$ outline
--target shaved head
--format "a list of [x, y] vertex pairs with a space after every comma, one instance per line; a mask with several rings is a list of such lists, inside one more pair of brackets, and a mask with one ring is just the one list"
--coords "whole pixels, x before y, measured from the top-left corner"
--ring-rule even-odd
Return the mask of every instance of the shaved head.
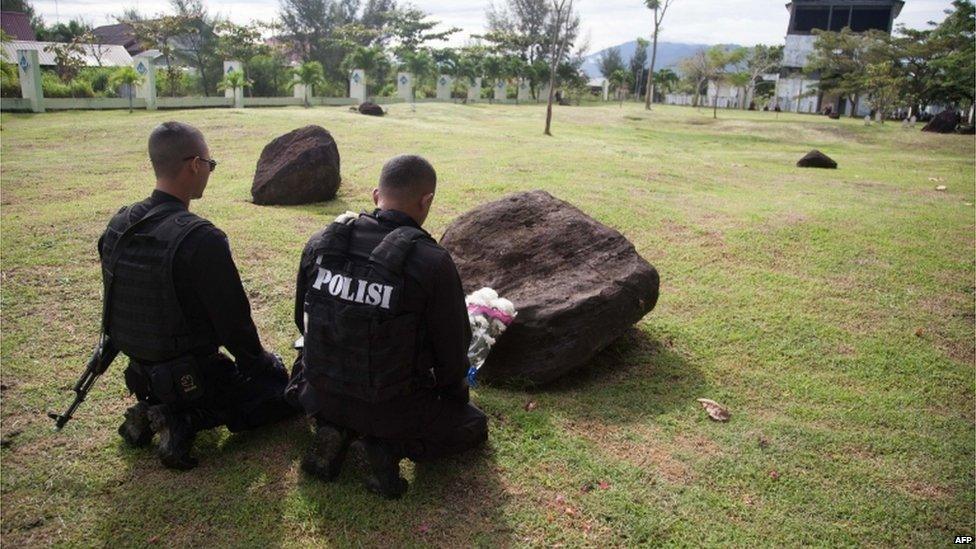
[[408, 201], [434, 192], [436, 188], [436, 173], [432, 165], [422, 157], [415, 155], [400, 155], [391, 159], [384, 164], [380, 175], [379, 188], [380, 193], [398, 201]]
[[187, 157], [204, 156], [206, 149], [206, 144], [202, 133], [196, 128], [184, 123], [172, 121], [163, 123], [155, 128], [150, 135], [148, 143], [148, 151], [155, 174], [157, 178], [173, 178], [179, 173]]

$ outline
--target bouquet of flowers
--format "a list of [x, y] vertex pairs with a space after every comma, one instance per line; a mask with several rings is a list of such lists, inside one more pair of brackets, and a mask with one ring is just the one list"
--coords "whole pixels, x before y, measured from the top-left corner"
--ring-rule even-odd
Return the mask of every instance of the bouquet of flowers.
[[477, 372], [485, 362], [491, 348], [499, 337], [513, 321], [517, 313], [513, 304], [510, 300], [499, 297], [495, 290], [485, 287], [470, 294], [465, 299], [472, 332], [472, 338], [468, 353], [470, 364], [467, 379], [470, 386], [475, 386]]

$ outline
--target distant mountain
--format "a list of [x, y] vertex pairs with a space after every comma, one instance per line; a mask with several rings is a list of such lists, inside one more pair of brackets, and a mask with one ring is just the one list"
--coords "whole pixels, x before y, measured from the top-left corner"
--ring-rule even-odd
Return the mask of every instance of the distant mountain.
[[[655, 70], [659, 70], [663, 68], [674, 68], [681, 59], [688, 57], [695, 53], [698, 49], [711, 47], [707, 44], [696, 44], [659, 42], [658, 46]], [[586, 57], [582, 68], [589, 78], [602, 78], [598, 66], [598, 60], [604, 49]], [[637, 42], [634, 40], [617, 46], [625, 65], [629, 65], [629, 62], [637, 48]], [[648, 50], [648, 60], [645, 66], [649, 66], [651, 53], [649, 45]]]

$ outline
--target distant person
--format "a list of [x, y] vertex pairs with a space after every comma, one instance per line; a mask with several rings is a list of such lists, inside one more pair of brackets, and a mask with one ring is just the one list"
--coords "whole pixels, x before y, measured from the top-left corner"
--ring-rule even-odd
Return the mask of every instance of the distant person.
[[[201, 131], [181, 122], [167, 122], [155, 128], [148, 139], [148, 151], [155, 175], [155, 189], [148, 198], [119, 210], [98, 242], [105, 293], [105, 329], [112, 343], [131, 360], [124, 374], [127, 387], [138, 399], [127, 411], [118, 432], [129, 445], [140, 448], [149, 445], [155, 432], [160, 436], [158, 456], [165, 467], [184, 470], [198, 465], [190, 453], [196, 432], [226, 424], [231, 431], [249, 429], [284, 418], [293, 412], [282, 396], [289, 377], [279, 358], [262, 347], [226, 236], [210, 222], [188, 211], [191, 200], [201, 198], [215, 165]], [[218, 350], [222, 345], [233, 355], [233, 359]]]
[[305, 368], [291, 385], [308, 415], [315, 417], [316, 431], [313, 443], [301, 466], [306, 473], [329, 482], [339, 474], [348, 446], [359, 436], [369, 467], [366, 488], [392, 499], [404, 494], [408, 484], [400, 475], [399, 464], [404, 457], [420, 463], [473, 448], [487, 440], [487, 417], [470, 402], [466, 379], [471, 332], [460, 278], [450, 254], [421, 228], [428, 215], [436, 189], [436, 170], [422, 157], [406, 155], [393, 158], [384, 165], [373, 199], [377, 207], [372, 213], [340, 219], [313, 235], [303, 251], [296, 286], [295, 321], [305, 340], [300, 362]]

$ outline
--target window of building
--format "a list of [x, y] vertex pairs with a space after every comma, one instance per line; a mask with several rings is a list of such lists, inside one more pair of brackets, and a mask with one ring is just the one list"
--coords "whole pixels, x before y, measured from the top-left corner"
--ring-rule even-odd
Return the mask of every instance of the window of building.
[[829, 8], [796, 8], [794, 15], [794, 25], [793, 32], [808, 33], [815, 29], [820, 29], [827, 30], [829, 21]]
[[891, 12], [890, 8], [853, 8], [851, 19], [851, 29], [856, 32], [861, 32], [869, 30], [877, 30], [889, 32], [889, 27], [891, 16]]
[[849, 21], [851, 14], [851, 7], [844, 7], [836, 6], [832, 8], [830, 23], [829, 31], [840, 31], [849, 25]]

